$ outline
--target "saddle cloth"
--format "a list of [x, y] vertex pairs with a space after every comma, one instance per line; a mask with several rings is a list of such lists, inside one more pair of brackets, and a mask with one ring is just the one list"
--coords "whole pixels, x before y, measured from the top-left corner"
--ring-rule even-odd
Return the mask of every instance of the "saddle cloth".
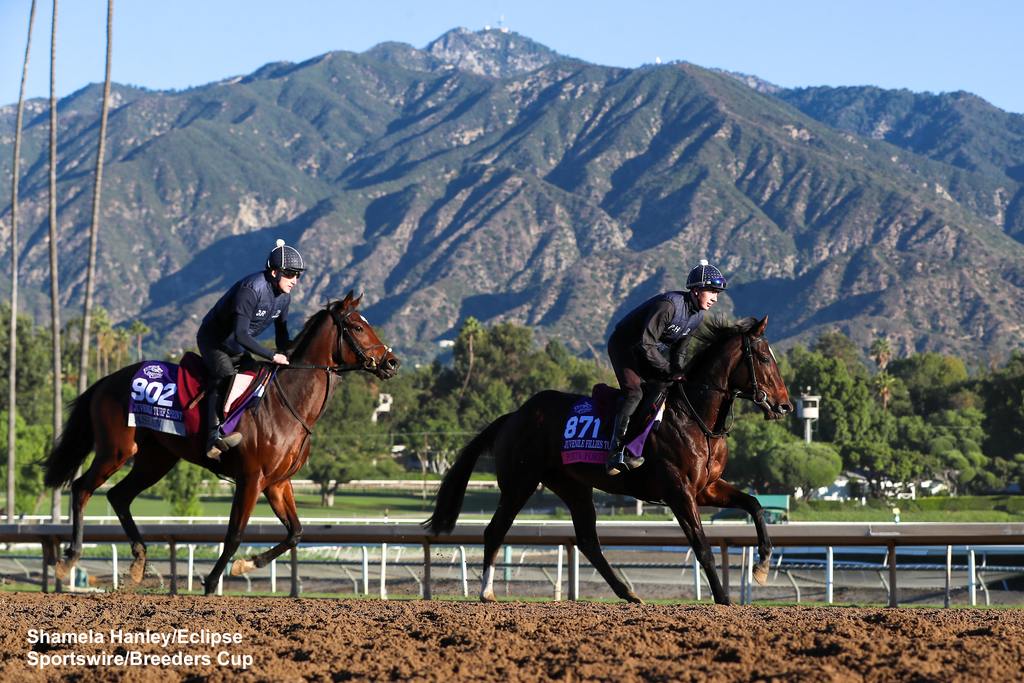
[[[590, 397], [580, 397], [571, 407], [565, 420], [561, 456], [563, 464], [587, 463], [604, 465], [609, 455], [614, 420], [621, 391], [602, 383], [594, 386]], [[635, 433], [632, 439], [627, 436], [626, 449], [637, 457], [641, 454], [648, 436], [662, 417], [664, 401], [657, 406], [650, 406], [647, 411], [642, 403], [634, 417], [643, 418], [639, 423], [643, 427], [637, 432], [631, 428], [630, 433]]]
[[[187, 436], [200, 433], [202, 425], [202, 416], [199, 406], [205, 394], [206, 370], [200, 355], [186, 351], [179, 364], [157, 361], [145, 361], [133, 377], [129, 401], [128, 426], [148, 428], [165, 433]], [[247, 385], [236, 399], [233, 388], [224, 426], [225, 433], [233, 432], [245, 409], [255, 407], [273, 376], [274, 371], [262, 364], [257, 369], [241, 371], [236, 377], [235, 385], [242, 383]]]

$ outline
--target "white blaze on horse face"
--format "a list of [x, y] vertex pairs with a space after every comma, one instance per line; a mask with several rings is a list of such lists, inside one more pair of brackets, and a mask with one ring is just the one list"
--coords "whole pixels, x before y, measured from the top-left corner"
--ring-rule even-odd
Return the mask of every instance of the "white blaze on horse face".
[[485, 598], [493, 595], [493, 588], [494, 568], [493, 564], [485, 570], [481, 580], [481, 598]]
[[777, 365], [777, 359], [775, 355], [773, 350], [769, 343], [768, 348], [769, 352], [772, 358], [776, 363]]
[[360, 313], [357, 314], [362, 323], [369, 325], [369, 323], [367, 319]]

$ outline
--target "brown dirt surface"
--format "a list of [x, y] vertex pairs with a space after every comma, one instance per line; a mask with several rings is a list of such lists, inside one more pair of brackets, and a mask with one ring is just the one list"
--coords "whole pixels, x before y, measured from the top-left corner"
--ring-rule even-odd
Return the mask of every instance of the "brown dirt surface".
[[[113, 681], [228, 680], [639, 680], [675, 681], [798, 680], [1016, 680], [1024, 667], [1024, 610], [871, 609], [838, 607], [719, 607], [707, 605], [643, 605], [584, 603], [504, 603], [487, 605], [467, 602], [175, 597], [136, 594], [88, 595], [0, 594], [0, 681], [73, 679]], [[211, 664], [126, 666], [69, 662], [40, 669], [30, 667], [30, 656], [130, 655], [131, 650], [153, 655], [210, 656]], [[147, 630], [168, 635], [181, 628], [198, 637], [203, 630], [240, 636], [238, 644], [120, 644], [110, 642], [110, 630], [132, 633]], [[29, 643], [31, 628], [50, 633], [99, 633], [105, 643]], [[218, 651], [237, 661], [217, 665]], [[252, 665], [242, 666], [244, 655], [252, 655]]]

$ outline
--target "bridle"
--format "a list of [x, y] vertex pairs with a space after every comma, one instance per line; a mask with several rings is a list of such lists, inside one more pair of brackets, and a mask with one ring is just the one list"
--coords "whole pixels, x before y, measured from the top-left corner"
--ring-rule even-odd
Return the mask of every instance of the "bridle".
[[[739, 389], [730, 389], [703, 382], [699, 383], [683, 381], [682, 395], [688, 411], [694, 419], [708, 440], [710, 449], [710, 438], [721, 438], [727, 436], [735, 421], [735, 416], [730, 422], [731, 405], [736, 398], [751, 400], [755, 405], [769, 411], [773, 410], [768, 401], [767, 392], [759, 385], [756, 372], [752, 346], [749, 334], [742, 335], [744, 361], [747, 365], [750, 377], [750, 389], [747, 393]], [[693, 405], [685, 389], [685, 385], [695, 385], [727, 395], [724, 413], [718, 417], [718, 422], [724, 426], [718, 430], [714, 430], [706, 424]]]
[[[361, 347], [349, 329], [354, 323], [349, 319], [359, 312], [353, 309], [343, 316], [334, 308], [329, 307], [328, 311], [338, 331], [338, 344], [332, 356], [332, 361], [336, 355], [338, 362], [332, 365], [293, 363], [286, 365], [278, 365], [274, 368], [271, 380], [275, 385], [281, 401], [295, 419], [303, 428], [305, 432], [303, 440], [298, 452], [301, 453], [312, 432], [312, 427], [302, 418], [289, 400], [278, 380], [278, 372], [283, 369], [293, 369], [322, 370], [326, 372], [327, 386], [323, 402], [314, 423], [322, 417], [333, 389], [333, 378], [348, 372], [362, 370], [371, 371], [376, 370], [380, 362], [369, 354], [378, 349], [383, 349], [384, 353], [380, 354], [382, 359], [392, 350], [382, 343], [365, 348]], [[358, 360], [354, 363], [344, 363], [343, 344], [347, 343]]]

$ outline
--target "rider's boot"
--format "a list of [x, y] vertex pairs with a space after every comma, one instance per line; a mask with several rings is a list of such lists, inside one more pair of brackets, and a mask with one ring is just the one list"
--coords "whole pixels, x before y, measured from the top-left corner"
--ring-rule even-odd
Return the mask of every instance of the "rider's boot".
[[616, 416], [613, 428], [613, 435], [609, 458], [606, 463], [606, 470], [609, 475], [613, 476], [636, 469], [644, 463], [644, 458], [640, 456], [635, 456], [625, 448], [625, 438], [630, 418], [629, 414], [620, 411]]
[[216, 384], [208, 390], [206, 401], [206, 423], [208, 427], [208, 433], [205, 447], [206, 457], [215, 462], [220, 462], [220, 455], [241, 443], [241, 434], [236, 432], [226, 435], [222, 435], [218, 410], [220, 402], [219, 389]]

